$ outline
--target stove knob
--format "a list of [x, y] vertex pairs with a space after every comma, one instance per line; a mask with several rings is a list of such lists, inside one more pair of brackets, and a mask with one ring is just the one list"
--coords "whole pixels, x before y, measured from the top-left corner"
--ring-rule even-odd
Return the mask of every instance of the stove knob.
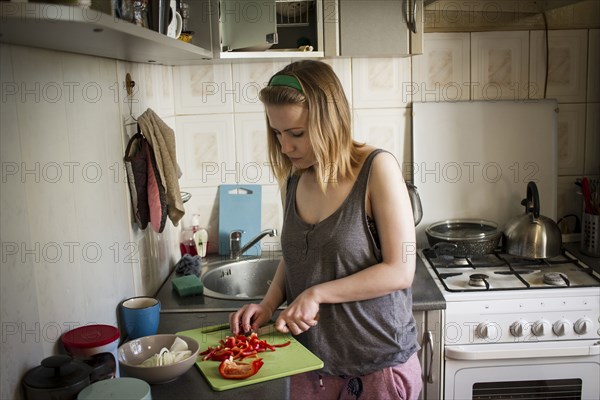
[[477, 336], [483, 339], [498, 339], [498, 329], [496, 324], [488, 322], [481, 322], [476, 328], [476, 332]]
[[583, 335], [589, 332], [592, 327], [592, 323], [591, 319], [587, 318], [581, 318], [575, 322], [574, 329], [577, 334], [582, 335]]
[[544, 336], [550, 327], [550, 323], [546, 320], [542, 319], [535, 322], [532, 327], [532, 333], [536, 336]]
[[561, 320], [555, 322], [553, 325], [553, 332], [558, 336], [564, 336], [568, 331], [571, 327], [572, 323], [565, 319], [559, 319]]
[[511, 334], [516, 337], [520, 337], [524, 335], [525, 330], [528, 324], [526, 320], [521, 319], [511, 324], [510, 329]]

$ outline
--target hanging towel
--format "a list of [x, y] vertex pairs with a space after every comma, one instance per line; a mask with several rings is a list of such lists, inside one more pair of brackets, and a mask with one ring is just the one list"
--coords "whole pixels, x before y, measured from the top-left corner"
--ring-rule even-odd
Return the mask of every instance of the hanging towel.
[[166, 194], [162, 184], [152, 149], [148, 142], [144, 140], [147, 157], [147, 199], [149, 207], [150, 224], [155, 232], [160, 233], [164, 230], [167, 217], [167, 203]]
[[156, 164], [161, 183], [165, 192], [168, 206], [168, 217], [176, 227], [185, 213], [178, 180], [182, 174], [176, 159], [176, 144], [174, 131], [149, 107], [137, 120], [142, 132], [148, 141], [153, 151]]
[[150, 212], [148, 203], [147, 182], [147, 151], [145, 145], [147, 146], [147, 142], [141, 134], [137, 133], [129, 140], [124, 158], [127, 174], [129, 187], [130, 191], [133, 214], [141, 229], [145, 229], [150, 219]]

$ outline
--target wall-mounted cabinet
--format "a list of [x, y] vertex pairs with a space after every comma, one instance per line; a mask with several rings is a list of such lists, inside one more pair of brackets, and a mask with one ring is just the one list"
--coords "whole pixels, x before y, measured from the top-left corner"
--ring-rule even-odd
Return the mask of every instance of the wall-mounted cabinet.
[[402, 56], [423, 53], [423, 0], [324, 0], [325, 56], [334, 56], [363, 57], [376, 56]]
[[318, 57], [323, 57], [323, 7], [322, 0], [302, 0], [298, 1], [280, 0], [266, 0], [258, 2], [239, 0], [211, 0], [209, 9], [217, 11], [210, 13], [211, 18], [214, 58], [234, 59], [239, 58]]
[[5, 43], [70, 52], [136, 62], [175, 65], [193, 64], [212, 58], [210, 35], [197, 35], [203, 31], [199, 25], [193, 44], [181, 41], [92, 9], [54, 4], [0, 2], [0, 42]]

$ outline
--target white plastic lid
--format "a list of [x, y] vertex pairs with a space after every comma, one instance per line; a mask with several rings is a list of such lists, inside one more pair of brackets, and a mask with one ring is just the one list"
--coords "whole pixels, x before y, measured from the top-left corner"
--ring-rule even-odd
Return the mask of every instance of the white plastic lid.
[[117, 378], [98, 381], [84, 388], [78, 395], [77, 400], [104, 400], [109, 399], [132, 400], [152, 400], [151, 388], [148, 383], [140, 379], [125, 377], [127, 378]]

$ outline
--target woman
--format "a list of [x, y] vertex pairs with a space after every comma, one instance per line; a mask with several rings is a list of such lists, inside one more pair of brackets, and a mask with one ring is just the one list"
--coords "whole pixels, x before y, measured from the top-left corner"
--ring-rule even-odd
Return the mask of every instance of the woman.
[[320, 61], [306, 60], [292, 63], [273, 76], [268, 86], [261, 90], [260, 99], [265, 105], [268, 128], [268, 147], [272, 168], [281, 186], [284, 205], [284, 219], [281, 238], [283, 256], [268, 292], [260, 303], [246, 305], [229, 317], [234, 334], [256, 329], [270, 320], [276, 309], [286, 300], [288, 305], [276, 319], [275, 328], [282, 332], [289, 332], [324, 361], [324, 368], [316, 373], [308, 373], [292, 377], [291, 398], [344, 398], [357, 398], [362, 394], [368, 399], [417, 398], [421, 388], [421, 370], [416, 354], [419, 348], [412, 310], [411, 286], [415, 268], [415, 236], [411, 205], [398, 163], [392, 154], [352, 141], [350, 109], [339, 80], [329, 65]]

